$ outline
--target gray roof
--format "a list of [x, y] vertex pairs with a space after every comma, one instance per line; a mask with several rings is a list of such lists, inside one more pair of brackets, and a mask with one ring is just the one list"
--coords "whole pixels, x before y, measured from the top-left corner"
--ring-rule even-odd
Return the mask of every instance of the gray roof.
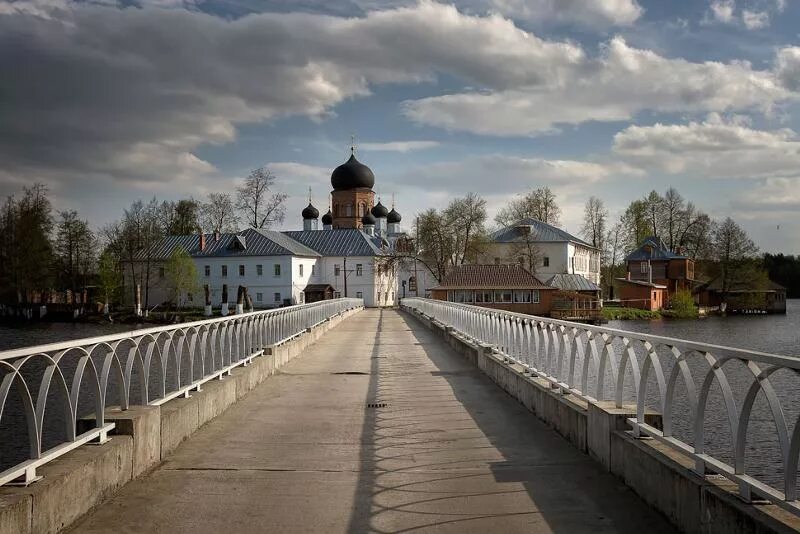
[[358, 229], [333, 229], [329, 230], [303, 231], [287, 231], [283, 233], [290, 238], [312, 249], [322, 256], [376, 256], [386, 254], [381, 248], [384, 242], [379, 238], [370, 236]]
[[649, 236], [645, 238], [640, 246], [625, 258], [626, 261], [666, 260], [673, 259], [688, 259], [683, 255], [675, 253], [668, 248], [661, 238], [654, 236]]
[[630, 280], [626, 278], [615, 278], [618, 282], [636, 285], [650, 287], [660, 289], [666, 289], [667, 287], [666, 285], [656, 284], [651, 282], [639, 280]]
[[514, 225], [502, 228], [491, 234], [490, 239], [496, 243], [503, 243], [524, 242], [527, 237], [521, 226], [527, 226], [531, 227], [532, 240], [539, 242], [571, 242], [594, 248], [591, 244], [563, 230], [551, 225], [535, 219], [529, 218], [520, 221]]
[[[255, 256], [277, 256], [288, 255], [312, 257], [320, 256], [317, 252], [277, 231], [248, 228], [240, 233], [224, 233], [219, 235], [219, 239], [215, 239], [214, 234], [205, 234], [206, 245], [204, 250], [200, 250], [200, 234], [166, 236], [154, 247], [149, 255], [153, 259], [168, 259], [176, 249], [183, 248], [193, 257], [232, 257]], [[138, 258], [143, 259], [148, 255], [143, 252]], [[234, 246], [237, 241], [240, 246]]]
[[574, 291], [601, 291], [601, 288], [581, 275], [577, 274], [556, 274], [547, 281], [547, 285], [553, 286], [563, 290]]

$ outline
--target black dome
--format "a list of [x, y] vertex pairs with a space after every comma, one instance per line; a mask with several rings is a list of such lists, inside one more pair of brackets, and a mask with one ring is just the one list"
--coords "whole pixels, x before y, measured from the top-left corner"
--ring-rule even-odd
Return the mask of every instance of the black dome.
[[302, 212], [302, 216], [304, 220], [311, 219], [317, 219], [319, 216], [319, 211], [310, 203]]
[[363, 216], [361, 221], [363, 225], [370, 225], [375, 226], [376, 222], [375, 218], [368, 212]]
[[322, 221], [323, 225], [332, 225], [333, 223], [333, 218], [331, 213], [329, 209], [328, 212], [322, 216]]
[[348, 190], [358, 188], [366, 188], [370, 189], [374, 186], [375, 178], [371, 169], [357, 160], [353, 154], [347, 162], [337, 167], [333, 172], [331, 176], [331, 183], [334, 190]]
[[371, 210], [372, 215], [377, 218], [386, 218], [388, 214], [388, 211], [386, 207], [382, 205], [380, 201]]
[[388, 213], [387, 220], [388, 223], [397, 223], [401, 222], [401, 216], [393, 207], [392, 210]]

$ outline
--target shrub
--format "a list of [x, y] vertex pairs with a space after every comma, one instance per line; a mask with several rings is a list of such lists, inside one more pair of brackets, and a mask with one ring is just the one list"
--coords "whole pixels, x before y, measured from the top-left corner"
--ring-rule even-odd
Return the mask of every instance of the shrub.
[[686, 290], [681, 290], [676, 293], [671, 300], [670, 306], [672, 311], [671, 316], [678, 318], [696, 318], [698, 315], [698, 310], [694, 302], [694, 298], [690, 291]]

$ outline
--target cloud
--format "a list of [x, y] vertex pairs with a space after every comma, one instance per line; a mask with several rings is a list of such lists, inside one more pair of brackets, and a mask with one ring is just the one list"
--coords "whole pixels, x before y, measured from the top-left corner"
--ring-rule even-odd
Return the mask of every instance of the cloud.
[[766, 131], [751, 128], [746, 121], [725, 118], [711, 113], [705, 121], [677, 125], [631, 126], [615, 135], [613, 149], [615, 153], [631, 164], [644, 168], [661, 170], [673, 174], [685, 173], [702, 177], [752, 179], [800, 176], [800, 139], [795, 132], [789, 129]]
[[792, 178], [767, 178], [758, 186], [750, 189], [733, 200], [732, 205], [735, 209], [752, 212], [761, 217], [769, 215], [776, 216], [783, 216], [787, 213], [791, 213], [794, 221], [800, 211], [800, 177]]
[[686, 112], [769, 109], [773, 104], [789, 97], [789, 92], [778, 83], [773, 72], [753, 70], [749, 63], [741, 62], [724, 63], [716, 62], [695, 63], [680, 59], [665, 58], [651, 51], [633, 48], [617, 36], [604, 46], [599, 57], [591, 59], [584, 54], [574, 55], [577, 59], [559, 71], [560, 77], [549, 77], [546, 83], [504, 89], [494, 86], [485, 90], [431, 97], [405, 102], [403, 110], [408, 117], [418, 123], [486, 135], [534, 135], [553, 131], [563, 124], [577, 124], [589, 121], [616, 121], [631, 120], [639, 111]]
[[399, 141], [376, 143], [362, 143], [358, 145], [358, 149], [366, 151], [385, 151], [405, 153], [412, 151], [430, 149], [440, 146], [439, 141], [416, 140], [418, 141]]
[[584, 0], [491, 0], [491, 6], [498, 11], [508, 16], [530, 20], [538, 20], [555, 21], [565, 23], [574, 23], [588, 27], [619, 26], [630, 26], [643, 15], [644, 10], [636, 0], [596, 0], [588, 2]]
[[735, 0], [713, 0], [710, 5], [710, 10], [715, 20], [725, 23], [733, 22], [734, 18]]
[[742, 24], [747, 30], [756, 30], [765, 28], [769, 26], [771, 16], [783, 12], [786, 6], [785, 0], [761, 0], [749, 2], [749, 7], [743, 7], [737, 16], [737, 9], [736, 0], [711, 0], [708, 11], [701, 24], [719, 23], [733, 25]]
[[775, 64], [775, 68], [778, 79], [788, 88], [795, 91], [800, 90], [800, 47], [785, 47], [778, 51]]
[[204, 144], [223, 144], [235, 141], [237, 125], [296, 115], [323, 119], [343, 100], [368, 95], [373, 84], [430, 82], [442, 71], [473, 83], [503, 88], [544, 85], [581, 58], [581, 48], [569, 43], [546, 41], [523, 31], [501, 16], [475, 17], [462, 14], [453, 7], [426, 1], [412, 7], [370, 13], [362, 19], [305, 14], [260, 14], [229, 20], [186, 9], [124, 8], [85, 4], [37, 1], [37, 10], [16, 10], [0, 15], [0, 70], [14, 75], [0, 77], [0, 160], [5, 170], [28, 180], [38, 179], [74, 181], [107, 179], [144, 183], [161, 183], [197, 172], [213, 172], [211, 165], [198, 159], [195, 149]]

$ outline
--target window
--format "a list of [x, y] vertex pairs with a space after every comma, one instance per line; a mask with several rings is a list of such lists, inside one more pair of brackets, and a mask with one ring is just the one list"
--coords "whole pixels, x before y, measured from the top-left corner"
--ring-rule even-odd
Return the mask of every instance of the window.
[[540, 303], [540, 295], [539, 290], [533, 290], [532, 293], [532, 302], [537, 304]]
[[508, 303], [512, 302], [512, 294], [511, 290], [495, 290], [495, 302], [500, 303]]
[[257, 265], [256, 266], [256, 273], [259, 277], [263, 275], [263, 265], [259, 265], [261, 264]]
[[305, 265], [301, 264], [299, 266], [299, 276], [301, 276], [301, 278], [304, 274], [304, 266]]
[[337, 299], [342, 297], [341, 292], [337, 291], [335, 291], [334, 294], [334, 298], [336, 298]]
[[362, 276], [363, 274], [363, 265], [361, 264], [356, 264], [356, 276]]
[[640, 273], [647, 273], [648, 271], [647, 266], [647, 262], [640, 262]]
[[210, 265], [206, 265], [205, 267], [204, 265], [204, 271], [205, 277], [210, 277], [211, 273], [211, 269]]
[[356, 293], [356, 298], [363, 298], [363, 293], [359, 291], [359, 292]]
[[159, 267], [158, 274], [159, 272], [159, 278], [161, 279], [165, 278], [165, 268], [163, 267]]
[[417, 284], [415, 276], [411, 276], [408, 281], [408, 287], [409, 291], [416, 292], [417, 290]]
[[274, 300], [277, 304], [278, 303], [281, 301], [281, 293], [279, 292], [275, 292], [274, 295]]
[[281, 276], [281, 265], [279, 264], [274, 264], [274, 276], [277, 277]]
[[221, 276], [223, 277], [227, 277], [228, 272], [227, 265], [222, 265], [221, 268]]
[[245, 266], [243, 265], [239, 265], [239, 276], [241, 277], [245, 276]]
[[550, 263], [550, 261], [549, 257], [544, 257], [543, 260], [543, 267], [549, 267]]
[[316, 265], [314, 264], [312, 264], [311, 269], [311, 274], [313, 277], [316, 273]]
[[338, 277], [339, 275], [340, 277], [340, 265], [336, 264], [335, 266], [334, 264], [334, 276]]
[[262, 302], [263, 300], [263, 293], [259, 292], [257, 292], [256, 295], [256, 301], [258, 302]]
[[515, 290], [514, 293], [514, 303], [531, 303], [531, 296], [530, 291], [524, 290]]
[[302, 292], [300, 292], [299, 295], [299, 303], [304, 303], [305, 299], [304, 297], [304, 293]]
[[494, 293], [491, 291], [475, 291], [475, 303], [494, 303]]
[[469, 290], [459, 290], [455, 292], [455, 302], [462, 303], [469, 303], [473, 302], [473, 291]]
[[352, 204], [346, 204], [345, 207], [345, 216], [350, 217], [354, 216], [353, 215], [353, 208]]

